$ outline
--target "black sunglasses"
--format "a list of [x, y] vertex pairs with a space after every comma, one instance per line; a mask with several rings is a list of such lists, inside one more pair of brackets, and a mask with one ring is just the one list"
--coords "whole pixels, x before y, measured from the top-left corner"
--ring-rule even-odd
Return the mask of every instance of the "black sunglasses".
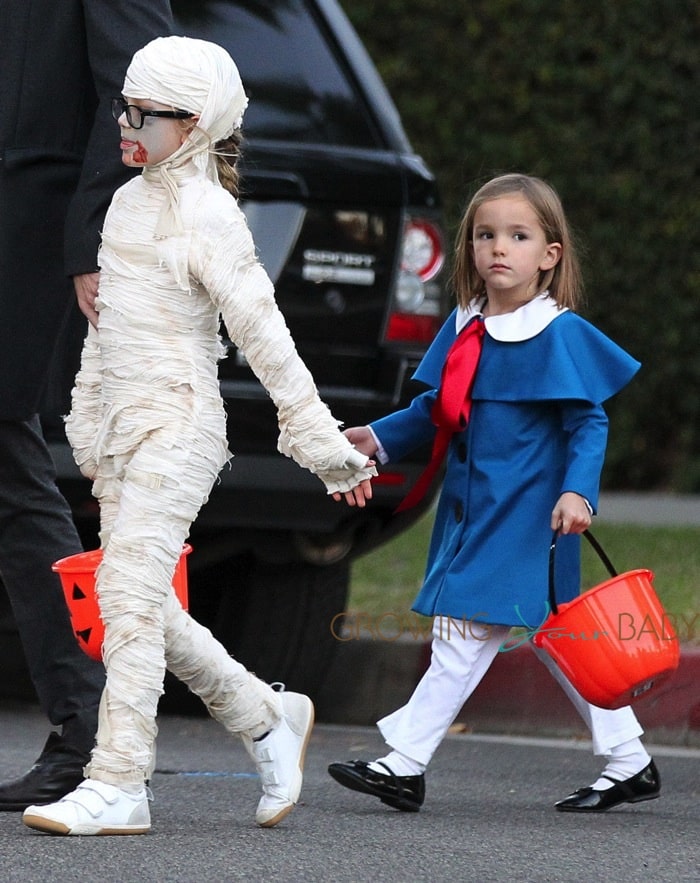
[[121, 98], [113, 98], [111, 101], [111, 109], [113, 118], [118, 121], [121, 116], [125, 115], [128, 123], [131, 128], [137, 130], [142, 128], [144, 123], [144, 118], [148, 116], [155, 117], [177, 119], [185, 119], [193, 117], [195, 114], [182, 110], [150, 110], [144, 109], [138, 106], [129, 104]]

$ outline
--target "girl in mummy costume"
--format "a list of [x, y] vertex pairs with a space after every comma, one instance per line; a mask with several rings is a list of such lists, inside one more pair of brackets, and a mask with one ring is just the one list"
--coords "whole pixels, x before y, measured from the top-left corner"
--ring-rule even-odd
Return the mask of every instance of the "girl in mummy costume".
[[100, 283], [66, 427], [76, 460], [100, 502], [103, 560], [97, 574], [97, 589], [105, 633], [103, 656], [107, 674], [96, 741], [83, 783], [57, 803], [25, 810], [23, 820], [29, 827], [57, 834], [136, 834], [150, 830], [147, 782], [153, 767], [157, 707], [166, 668], [189, 686], [230, 733], [240, 735], [260, 774], [263, 790], [255, 821], [265, 827], [276, 825], [294, 806], [301, 788], [304, 755], [313, 723], [313, 705], [306, 695], [274, 690], [236, 662], [214, 638], [182, 609], [171, 587], [172, 575], [191, 525], [227, 459], [225, 414], [218, 386], [217, 362], [224, 352], [218, 335], [219, 317], [276, 404], [280, 429], [279, 450], [321, 478], [330, 494], [360, 506], [370, 497], [373, 463], [350, 444], [320, 399], [310, 374], [298, 356], [236, 200], [220, 183], [214, 146], [233, 155], [247, 99], [235, 64], [222, 47], [180, 36], [154, 39], [134, 56], [126, 74], [122, 99], [115, 99], [124, 162], [144, 172], [117, 191], [105, 221], [100, 259]]

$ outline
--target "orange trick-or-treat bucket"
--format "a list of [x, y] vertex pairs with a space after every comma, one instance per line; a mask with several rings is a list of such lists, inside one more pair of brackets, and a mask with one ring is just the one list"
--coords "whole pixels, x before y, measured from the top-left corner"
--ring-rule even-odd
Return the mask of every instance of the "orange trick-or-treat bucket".
[[589, 532], [584, 533], [611, 574], [611, 578], [569, 602], [557, 605], [554, 587], [554, 556], [556, 533], [550, 551], [549, 586], [551, 613], [533, 636], [533, 644], [547, 651], [581, 695], [591, 704], [608, 709], [624, 707], [655, 690], [670, 677], [679, 664], [680, 650], [678, 638], [653, 588], [653, 573], [645, 569], [634, 570], [618, 575], [602, 549]]
[[[52, 569], [59, 574], [70, 615], [73, 630], [79, 645], [87, 655], [99, 662], [102, 658], [102, 646], [104, 639], [104, 626], [100, 616], [99, 606], [95, 589], [95, 572], [102, 559], [101, 549], [81, 553], [58, 560], [52, 565]], [[183, 608], [188, 610], [187, 556], [192, 550], [191, 545], [185, 544], [175, 569], [172, 584], [176, 594]]]

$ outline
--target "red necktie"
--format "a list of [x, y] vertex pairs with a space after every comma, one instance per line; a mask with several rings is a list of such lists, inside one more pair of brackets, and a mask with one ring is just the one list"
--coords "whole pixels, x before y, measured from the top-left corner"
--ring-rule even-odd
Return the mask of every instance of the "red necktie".
[[424, 497], [446, 454], [453, 434], [466, 428], [471, 409], [471, 393], [481, 352], [485, 330], [483, 319], [478, 316], [464, 328], [448, 352], [442, 372], [441, 382], [437, 398], [431, 412], [431, 419], [437, 428], [430, 462], [413, 487], [394, 512], [398, 513], [413, 507]]

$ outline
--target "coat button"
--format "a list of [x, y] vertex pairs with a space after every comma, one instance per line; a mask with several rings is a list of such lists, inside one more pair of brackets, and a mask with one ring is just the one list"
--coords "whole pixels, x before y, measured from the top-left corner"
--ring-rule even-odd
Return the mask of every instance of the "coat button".
[[467, 448], [465, 442], [460, 442], [457, 448], [457, 452], [458, 458], [461, 463], [465, 463], [467, 456]]
[[454, 512], [456, 523], [460, 523], [462, 520], [464, 512], [463, 511], [463, 507], [461, 502], [457, 502], [455, 506]]

